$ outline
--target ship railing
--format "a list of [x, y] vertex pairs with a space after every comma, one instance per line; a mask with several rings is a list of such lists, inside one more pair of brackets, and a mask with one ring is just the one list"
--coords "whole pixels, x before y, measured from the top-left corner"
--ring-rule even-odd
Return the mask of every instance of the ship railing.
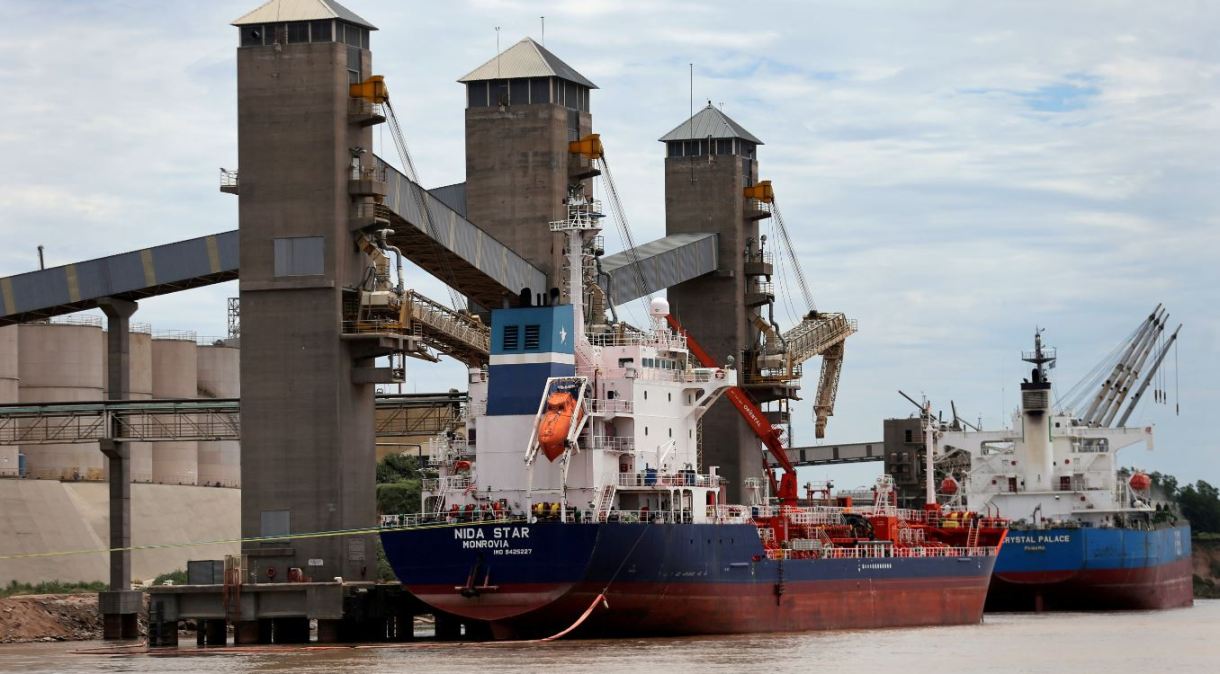
[[455, 475], [436, 478], [426, 478], [421, 481], [421, 490], [425, 492], [434, 493], [445, 491], [461, 490], [469, 488], [472, 484], [470, 477], [463, 475]]
[[457, 523], [498, 523], [525, 522], [526, 518], [521, 515], [504, 512], [497, 513], [493, 511], [481, 510], [470, 512], [465, 511], [430, 513], [417, 513], [381, 515], [380, 520], [380, 529], [405, 529]]
[[636, 510], [629, 510], [613, 509], [606, 513], [603, 521], [614, 523], [654, 523], [658, 524], [671, 523], [693, 523], [693, 514], [688, 508], [681, 511], [657, 510], [642, 509]]
[[634, 438], [630, 437], [597, 435], [590, 438], [589, 449], [623, 452], [630, 452], [634, 450]]
[[591, 398], [587, 400], [589, 412], [595, 415], [624, 414], [634, 414], [634, 406], [633, 401], [619, 398]]
[[486, 416], [487, 412], [487, 402], [486, 398], [481, 400], [470, 400], [465, 409], [465, 413], [462, 419], [467, 421], [474, 417]]
[[823, 548], [812, 555], [809, 550], [798, 550], [779, 548], [766, 549], [767, 558], [773, 560], [799, 558], [850, 559], [905, 558], [948, 558], [993, 556], [995, 552], [993, 547], [930, 546], [895, 547], [890, 545], [874, 545], [858, 547], [833, 547]]
[[627, 331], [620, 333], [609, 333], [589, 335], [590, 342], [596, 346], [610, 347], [617, 346], [649, 346], [664, 350], [679, 351], [688, 351], [687, 337], [666, 331], [658, 331], [644, 332]]
[[623, 487], [657, 488], [661, 489], [686, 486], [693, 487], [717, 487], [717, 481], [710, 475], [696, 473], [692, 471], [680, 471], [676, 473], [651, 473], [643, 471], [635, 473], [619, 473], [617, 485]]
[[715, 505], [711, 506], [707, 506], [707, 515], [708, 519], [716, 523], [748, 523], [753, 521], [754, 515], [750, 507], [739, 505]]

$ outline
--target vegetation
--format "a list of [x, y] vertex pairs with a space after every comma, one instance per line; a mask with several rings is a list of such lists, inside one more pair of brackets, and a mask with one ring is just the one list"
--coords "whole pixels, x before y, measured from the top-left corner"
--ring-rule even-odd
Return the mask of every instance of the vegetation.
[[1154, 472], [1149, 475], [1152, 479], [1152, 489], [1155, 495], [1173, 504], [1180, 513], [1190, 522], [1193, 534], [1199, 537], [1220, 535], [1220, 489], [1202, 480], [1181, 487], [1174, 476]]
[[175, 571], [159, 575], [153, 580], [152, 585], [156, 586], [165, 584], [166, 581], [172, 581], [173, 585], [187, 585], [187, 576], [186, 571], [180, 569]]
[[37, 584], [20, 583], [14, 580], [7, 586], [0, 586], [0, 597], [7, 597], [21, 595], [46, 594], [76, 594], [100, 592], [106, 590], [108, 586], [105, 582], [63, 582], [58, 580], [41, 582]]
[[[420, 504], [422, 475], [419, 457], [403, 454], [391, 454], [379, 462], [376, 469], [377, 485], [376, 493], [378, 512], [382, 514], [397, 514], [416, 513], [420, 511]], [[378, 540], [377, 547], [377, 579], [384, 581], [396, 581], [395, 577]]]

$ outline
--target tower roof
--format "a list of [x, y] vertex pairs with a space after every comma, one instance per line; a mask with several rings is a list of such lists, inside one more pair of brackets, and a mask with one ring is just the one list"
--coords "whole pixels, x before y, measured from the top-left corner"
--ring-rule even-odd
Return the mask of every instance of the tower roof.
[[678, 141], [711, 137], [716, 138], [740, 138], [759, 145], [764, 143], [726, 115], [723, 111], [715, 107], [709, 102], [707, 106], [698, 112], [692, 117], [660, 138], [660, 142]]
[[269, 0], [261, 6], [233, 21], [231, 25], [238, 26], [254, 24], [337, 19], [373, 30], [378, 30], [372, 24], [333, 0]]
[[594, 89], [598, 87], [541, 45], [527, 37], [510, 47], [458, 80], [463, 83], [489, 80], [534, 77], [558, 77]]

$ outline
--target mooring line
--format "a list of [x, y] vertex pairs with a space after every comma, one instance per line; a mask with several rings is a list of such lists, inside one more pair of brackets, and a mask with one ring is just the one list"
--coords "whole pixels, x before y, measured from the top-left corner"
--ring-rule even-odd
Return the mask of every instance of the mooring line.
[[154, 550], [258, 542], [267, 542], [374, 534], [383, 532], [427, 530], [473, 526], [502, 523], [522, 523], [522, 520], [481, 520], [472, 522], [441, 522], [430, 524], [408, 526], [376, 527], [323, 531], [281, 535], [248, 537], [179, 543], [148, 544], [109, 548], [98, 548], [0, 555], [0, 561], [7, 560], [54, 557], [128, 551]]

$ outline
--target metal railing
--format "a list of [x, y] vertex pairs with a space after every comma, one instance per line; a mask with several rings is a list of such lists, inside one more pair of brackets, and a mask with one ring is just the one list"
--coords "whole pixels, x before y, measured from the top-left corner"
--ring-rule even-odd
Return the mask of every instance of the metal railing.
[[[997, 551], [991, 547], [927, 546], [897, 547], [890, 545], [871, 544], [858, 547], [837, 547], [823, 548], [818, 557], [826, 559], [874, 559], [897, 558], [993, 557]], [[766, 558], [773, 560], [809, 557], [808, 550], [776, 549], [766, 549]]]
[[475, 318], [444, 306], [413, 291], [408, 293], [410, 317], [412, 321], [418, 322], [423, 328], [422, 335], [429, 345], [453, 356], [454, 341], [460, 342], [467, 350], [486, 356], [490, 351], [491, 328]]
[[610, 436], [594, 436], [590, 439], [589, 448], [593, 450], [599, 450], [623, 452], [629, 452], [633, 451], [635, 447], [634, 438], [630, 437]]
[[198, 336], [196, 332], [184, 330], [154, 330], [151, 337], [156, 340], [187, 341], [194, 342], [198, 342]]
[[48, 322], [53, 325], [71, 325], [76, 326], [99, 327], [103, 327], [103, 319], [99, 316], [84, 314], [73, 314], [53, 317]]
[[619, 473], [617, 483], [618, 487], [667, 489], [677, 487], [714, 487], [718, 485], [717, 481], [709, 475], [683, 471], [676, 473], [649, 473], [645, 472], [629, 473]]
[[468, 476], [460, 475], [455, 475], [438, 478], [429, 478], [421, 480], [421, 490], [425, 492], [435, 493], [441, 491], [463, 490], [469, 488], [473, 484]]
[[589, 413], [595, 415], [634, 414], [634, 403], [630, 400], [619, 398], [592, 398], [587, 400]]
[[236, 192], [239, 187], [239, 171], [235, 169], [229, 169], [219, 168], [219, 186], [221, 191], [232, 192]]
[[387, 178], [386, 168], [382, 166], [364, 167], [366, 166], [353, 166], [349, 168], [349, 180], [361, 180], [379, 182], [386, 182]]
[[693, 523], [693, 516], [690, 510], [676, 511], [643, 509], [631, 510], [612, 509], [606, 512], [602, 522], [661, 524], [668, 523]]

